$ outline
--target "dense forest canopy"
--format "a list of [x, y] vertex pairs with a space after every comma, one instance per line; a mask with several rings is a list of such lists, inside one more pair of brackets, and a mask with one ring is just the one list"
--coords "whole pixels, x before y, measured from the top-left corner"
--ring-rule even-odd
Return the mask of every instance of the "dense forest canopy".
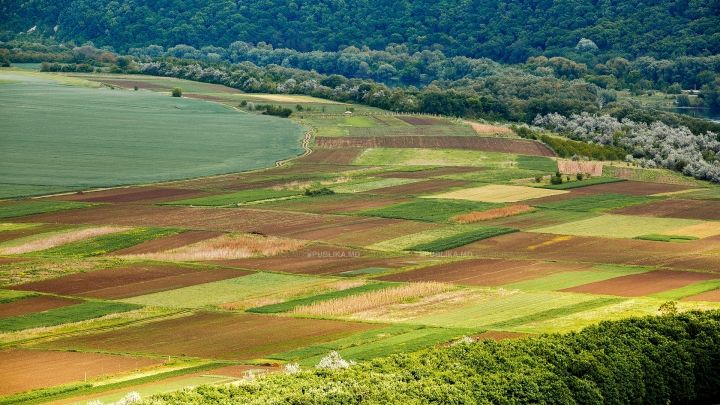
[[509, 63], [521, 63], [534, 56], [564, 56], [579, 61], [588, 56], [636, 58], [643, 56], [666, 59], [682, 56], [706, 56], [720, 53], [720, 3], [714, 0], [660, 0], [643, 3], [625, 0], [513, 0], [500, 2], [488, 0], [460, 1], [434, 0], [397, 1], [377, 0], [320, 1], [298, 0], [258, 1], [226, 0], [192, 1], [167, 0], [159, 1], [135, 0], [106, 1], [94, 0], [5, 0], [0, 3], [0, 40], [8, 40], [35, 27], [35, 32], [61, 40], [92, 41], [99, 46], [110, 46], [124, 54], [128, 49], [156, 44], [167, 48], [180, 44], [197, 47], [210, 46], [227, 47], [234, 42], [264, 43], [305, 52], [314, 50], [337, 51], [351, 46], [382, 50], [391, 44], [401, 44], [410, 52], [439, 50], [448, 56], [486, 57]]

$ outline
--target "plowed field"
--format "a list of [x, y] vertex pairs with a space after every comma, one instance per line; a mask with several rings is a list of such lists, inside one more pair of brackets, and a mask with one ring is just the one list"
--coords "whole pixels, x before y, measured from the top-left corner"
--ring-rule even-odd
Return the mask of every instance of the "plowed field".
[[358, 156], [362, 149], [317, 149], [307, 156], [297, 160], [297, 162], [323, 164], [349, 164]]
[[462, 187], [471, 183], [452, 180], [429, 180], [401, 185], [370, 190], [366, 193], [385, 195], [412, 195], [433, 193], [456, 187]]
[[0, 382], [0, 395], [7, 395], [33, 389], [53, 386], [78, 381], [83, 381], [85, 377], [90, 378], [117, 373], [134, 369], [162, 363], [164, 360], [142, 357], [127, 357], [105, 354], [29, 350], [10, 349], [0, 351]]
[[391, 137], [350, 137], [316, 138], [316, 147], [333, 149], [342, 148], [430, 148], [475, 150], [519, 154], [524, 155], [545, 156], [554, 157], [554, 153], [546, 146], [540, 143], [532, 141], [498, 138], [470, 136], [395, 136]]
[[452, 123], [445, 121], [433, 118], [426, 117], [404, 116], [395, 117], [411, 125], [417, 126], [434, 125], [452, 125]]
[[683, 287], [704, 281], [720, 278], [720, 274], [716, 274], [660, 270], [646, 273], [624, 276], [567, 289], [560, 291], [567, 292], [613, 295], [627, 297], [643, 296], [658, 293]]
[[720, 290], [709, 291], [704, 293], [680, 299], [680, 301], [703, 301], [716, 302], [720, 302]]
[[386, 240], [419, 232], [431, 229], [437, 229], [444, 225], [411, 221], [388, 219], [378, 219], [378, 220], [355, 224], [345, 225], [330, 228], [298, 233], [292, 235], [293, 238], [300, 239], [305, 239], [341, 245], [358, 246], [368, 246]]
[[148, 241], [128, 248], [115, 251], [110, 254], [114, 256], [140, 254], [154, 253], [172, 249], [178, 248], [222, 235], [222, 233], [216, 232], [194, 231], [189, 231]]
[[24, 291], [35, 291], [62, 295], [109, 299], [130, 297], [206, 283], [244, 276], [251, 273], [242, 271], [226, 269], [200, 270], [185, 267], [161, 266], [137, 264], [128, 266], [106, 269], [83, 273], [11, 287], [9, 289]]
[[355, 333], [387, 326], [380, 324], [368, 324], [334, 321], [245, 314], [211, 313], [198, 313], [191, 316], [151, 323], [115, 331], [58, 340], [42, 345], [53, 348], [71, 348], [120, 352], [137, 352], [179, 356], [184, 355], [194, 357], [233, 360], [249, 360], [300, 347], [335, 340]]
[[350, 195], [348, 194], [336, 194], [336, 195], [299, 199], [284, 201], [270, 202], [256, 206], [262, 209], [285, 211], [294, 211], [325, 214], [350, 212], [378, 208], [397, 203], [410, 201], [410, 198], [395, 198], [381, 197], [359, 194]]
[[445, 175], [458, 174], [488, 170], [485, 168], [463, 167], [457, 166], [459, 167], [441, 167], [427, 170], [406, 172], [400, 171], [386, 172], [374, 175], [374, 177], [393, 178], [401, 178], [422, 179]]
[[112, 203], [124, 203], [144, 201], [160, 202], [178, 200], [178, 197], [189, 198], [193, 198], [216, 194], [202, 191], [183, 189], [153, 188], [124, 188], [85, 193], [60, 196], [53, 198], [58, 200], [69, 201]]
[[655, 194], [680, 191], [690, 189], [687, 187], [678, 185], [629, 181], [623, 181], [611, 183], [601, 184], [576, 188], [573, 191], [580, 194], [599, 194], [608, 193], [627, 194], [637, 196], [647, 196]]
[[589, 269], [591, 265], [505, 260], [483, 259], [472, 259], [428, 267], [417, 270], [395, 274], [378, 278], [378, 280], [404, 282], [439, 282], [478, 286], [495, 286], [542, 277], [553, 274], [570, 271], [580, 271]]
[[42, 312], [52, 309], [64, 307], [81, 303], [82, 301], [56, 297], [40, 296], [42, 297], [33, 297], [7, 303], [0, 304], [0, 318], [3, 318], [28, 314], [36, 312]]
[[[675, 199], [667, 199], [663, 200], [615, 210], [609, 213], [624, 215], [630, 215], [649, 216], [671, 218], [698, 219], [707, 220], [720, 220], [720, 201], [714, 200], [697, 200]], [[612, 183], [616, 185], [622, 183]]]

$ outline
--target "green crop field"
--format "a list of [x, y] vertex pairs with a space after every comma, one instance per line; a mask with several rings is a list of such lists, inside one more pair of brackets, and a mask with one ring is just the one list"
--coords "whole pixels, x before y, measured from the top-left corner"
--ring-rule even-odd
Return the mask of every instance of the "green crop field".
[[482, 240], [518, 231], [517, 229], [508, 228], [486, 227], [468, 227], [468, 230], [451, 236], [441, 238], [428, 242], [422, 243], [406, 248], [406, 250], [434, 252], [441, 252], [452, 249]]
[[5, 318], [0, 318], [0, 332], [11, 332], [41, 327], [48, 327], [102, 317], [111, 314], [130, 311], [140, 308], [140, 306], [130, 304], [114, 302], [104, 302], [88, 301], [83, 303], [60, 308], [52, 309], [44, 312], [40, 312]]
[[346, 297], [384, 289], [398, 285], [397, 283], [383, 282], [370, 282], [361, 286], [341, 290], [288, 301], [249, 309], [248, 312], [261, 313], [278, 313], [290, 311], [297, 307], [309, 305], [318, 302], [342, 298]]
[[21, 223], [17, 224], [13, 223], [0, 223], [0, 232], [11, 231], [30, 228], [39, 226], [42, 224], [25, 223]]
[[643, 235], [635, 237], [635, 239], [655, 241], [668, 242], [682, 243], [697, 240], [701, 238], [690, 236], [668, 235], [658, 234], [646, 234], [648, 235]]
[[405, 250], [417, 245], [425, 243], [430, 243], [435, 240], [442, 239], [465, 233], [473, 227], [469, 226], [459, 225], [454, 225], [435, 229], [431, 229], [402, 236], [386, 240], [367, 246], [367, 248], [381, 250]]
[[117, 250], [123, 249], [129, 247], [154, 239], [179, 233], [183, 231], [176, 229], [150, 228], [140, 228], [127, 231], [109, 234], [104, 235], [59, 246], [38, 252], [29, 253], [26, 255], [37, 256], [49, 256], [71, 258], [76, 258], [98, 256]]
[[[1, 183], [13, 185], [52, 186], [56, 189], [141, 183], [200, 176], [261, 168], [273, 165], [275, 161], [302, 153], [300, 142], [305, 129], [291, 120], [238, 112], [229, 107], [216, 103], [187, 98], [175, 98], [147, 91], [99, 90], [66, 85], [36, 76], [2, 73], [0, 79], [23, 82], [0, 86], [0, 108], [3, 112], [3, 124], [0, 128], [0, 162]], [[15, 197], [16, 193], [0, 197]]]
[[483, 211], [502, 207], [502, 204], [498, 204], [455, 200], [443, 200], [421, 199], [374, 209], [355, 212], [358, 215], [365, 215], [389, 218], [407, 219], [431, 222], [446, 222], [452, 217], [457, 215]]
[[481, 328], [486, 328], [491, 325], [518, 319], [524, 320], [533, 315], [540, 314], [548, 310], [574, 305], [595, 300], [598, 296], [541, 292], [533, 293], [519, 292], [507, 296], [471, 304], [457, 309], [414, 319], [409, 323], [442, 327]]
[[700, 223], [703, 221], [682, 219], [613, 215], [601, 215], [596, 217], [563, 224], [535, 229], [530, 230], [529, 232], [567, 235], [586, 236], [617, 238], [633, 238], [644, 235], [655, 233], [670, 232], [675, 229]]
[[601, 194], [579, 197], [567, 200], [553, 202], [535, 205], [539, 207], [552, 209], [577, 211], [598, 212], [622, 208], [660, 200], [662, 198], [654, 197], [635, 196], [624, 194], [604, 193]]
[[412, 126], [408, 127], [392, 126], [361, 127], [355, 126], [349, 128], [349, 135], [355, 137], [370, 137], [395, 136], [478, 136], [477, 132], [467, 125], [430, 125], [426, 126]]
[[561, 183], [563, 184], [551, 185], [547, 185], [542, 187], [551, 189], [560, 190], [564, 190], [568, 189], [584, 187], [594, 185], [612, 183], [626, 181], [625, 179], [620, 179], [609, 177], [595, 177], [579, 181], [574, 179], [573, 180], [571, 176], [572, 181]]
[[555, 274], [545, 277], [514, 283], [503, 285], [502, 287], [508, 289], [513, 289], [543, 291], [554, 291], [605, 280], [626, 275], [643, 273], [652, 270], [648, 268], [634, 267], [596, 265], [591, 270], [566, 272]]
[[557, 172], [558, 168], [556, 161], [550, 158], [537, 156], [518, 155], [516, 159], [517, 163], [517, 168], [524, 170], [533, 170], [545, 172], [551, 174]]
[[390, 178], [384, 179], [346, 184], [330, 187], [337, 193], [360, 193], [382, 188], [408, 184], [422, 181], [422, 179], [391, 178]]
[[302, 195], [303, 190], [284, 190], [262, 189], [254, 189], [228, 194], [176, 201], [162, 204], [160, 205], [181, 205], [204, 206], [229, 206], [241, 203], [265, 200], [296, 196]]
[[37, 295], [34, 293], [21, 291], [7, 290], [0, 290], [0, 304], [12, 302], [31, 297]]
[[367, 150], [354, 160], [352, 165], [398, 165], [402, 166], [415, 165], [426, 166], [430, 165], [438, 166], [496, 167], [510, 167], [515, 165], [516, 155], [492, 152], [450, 149], [414, 149], [392, 148], [373, 148]]
[[35, 201], [33, 202], [29, 202], [13, 204], [0, 205], [0, 218], [11, 218], [57, 211], [84, 208], [100, 204], [83, 203], [79, 202], [53, 201]]
[[326, 279], [269, 273], [256, 273], [246, 276], [177, 289], [121, 300], [130, 303], [175, 308], [197, 308], [238, 301], [252, 297], [261, 296], [286, 290], [297, 290], [326, 282]]
[[663, 292], [651, 295], [650, 297], [667, 300], [678, 300], [684, 298], [689, 297], [720, 288], [720, 280], [709, 280], [676, 289]]

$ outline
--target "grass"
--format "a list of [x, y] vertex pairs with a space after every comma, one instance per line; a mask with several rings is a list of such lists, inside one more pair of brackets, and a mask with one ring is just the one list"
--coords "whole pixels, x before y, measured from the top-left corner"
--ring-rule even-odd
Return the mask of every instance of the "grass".
[[648, 234], [646, 235], [641, 235], [634, 238], [635, 239], [655, 241], [665, 242], [669, 242], [682, 243], [696, 240], [700, 240], [698, 237], [675, 235], [657, 234]]
[[470, 126], [460, 125], [424, 125], [422, 126], [408, 126], [410, 127], [392, 126], [358, 127], [356, 126], [349, 128], [349, 135], [355, 137], [373, 137], [396, 136], [477, 136], [477, 134]]
[[466, 224], [495, 219], [508, 217], [530, 212], [535, 210], [534, 208], [527, 205], [510, 205], [512, 206], [503, 207], [480, 212], [474, 212], [467, 214], [463, 214], [450, 218], [455, 222], [461, 224]]
[[660, 200], [661, 198], [655, 197], [635, 196], [624, 194], [604, 193], [602, 194], [592, 195], [574, 198], [572, 199], [535, 205], [539, 207], [551, 209], [593, 212], [600, 212], [609, 210], [618, 209], [626, 207]]
[[504, 168], [516, 166], [516, 155], [492, 152], [468, 150], [448, 149], [370, 148], [357, 157], [352, 164], [376, 166], [380, 165], [421, 166], [458, 166]]
[[13, 332], [42, 327], [48, 327], [102, 317], [110, 314], [131, 311], [139, 308], [141, 306], [116, 302], [108, 302], [88, 301], [80, 304], [53, 309], [47, 311], [0, 319], [0, 332]]
[[689, 297], [720, 288], [720, 280], [709, 280], [672, 290], [650, 295], [650, 297], [667, 300], [678, 300], [684, 298]]
[[448, 284], [428, 282], [414, 283], [384, 289], [359, 295], [313, 303], [313, 304], [295, 308], [291, 313], [298, 314], [326, 317], [340, 316], [377, 308], [392, 304], [411, 301], [423, 297], [438, 294], [456, 288]]
[[442, 176], [441, 178], [445, 179], [465, 181], [487, 184], [500, 184], [515, 185], [517, 180], [535, 181], [534, 180], [535, 175], [543, 173], [536, 171], [519, 169], [513, 167], [509, 168], [493, 168], [481, 171], [447, 175]]
[[434, 241], [423, 243], [409, 247], [405, 250], [435, 252], [441, 252], [459, 247], [485, 239], [518, 231], [518, 229], [490, 227], [474, 227], [474, 229], [451, 236], [434, 240]]
[[177, 201], [159, 204], [159, 205], [214, 206], [233, 206], [242, 203], [265, 200], [281, 198], [293, 196], [298, 196], [303, 194], [303, 190], [285, 190], [263, 189], [254, 189], [235, 193], [204, 197]]
[[[88, 228], [76, 230], [69, 230], [57, 232], [50, 232], [17, 239], [11, 241], [12, 246], [5, 247], [0, 249], [0, 254], [13, 255], [44, 250], [78, 241], [112, 233], [130, 230], [128, 228], [98, 227], [96, 228]], [[6, 244], [0, 244], [1, 246]]]
[[42, 256], [50, 256], [68, 258], [79, 258], [97, 256], [103, 255], [113, 251], [130, 247], [150, 240], [183, 232], [183, 230], [162, 228], [138, 228], [132, 230], [108, 234], [85, 240], [75, 242], [42, 251]]
[[517, 163], [517, 168], [524, 170], [534, 170], [549, 173], [553, 173], [557, 172], [558, 168], [556, 161], [550, 158], [537, 156], [518, 155], [516, 159]]
[[441, 313], [414, 319], [411, 323], [443, 327], [485, 328], [492, 325], [513, 320], [526, 319], [531, 316], [543, 313], [548, 310], [565, 307], [595, 300], [597, 297], [586, 295], [543, 292], [530, 293], [519, 292], [509, 295], [472, 304], [456, 309]]
[[354, 212], [358, 215], [366, 215], [387, 218], [407, 219], [430, 222], [446, 222], [452, 217], [462, 214], [473, 212], [483, 211], [503, 207], [498, 204], [479, 202], [452, 200], [428, 199], [421, 199], [408, 202], [395, 204], [375, 209]]
[[286, 290], [295, 290], [327, 282], [327, 280], [318, 278], [269, 273], [255, 273], [246, 276], [167, 291], [125, 299], [121, 301], [137, 304], [174, 308], [198, 308], [212, 306], [275, 293]]
[[517, 289], [527, 291], [553, 291], [565, 289], [622, 276], [626, 275], [643, 273], [652, 270], [648, 268], [596, 265], [591, 270], [566, 272], [555, 274], [545, 277], [528, 280], [504, 285], [502, 287], [508, 289]]
[[546, 185], [542, 187], [548, 189], [560, 190], [564, 190], [602, 184], [612, 183], [626, 181], [626, 179], [622, 179], [607, 177], [594, 177], [580, 181], [575, 180], [556, 185]]
[[41, 225], [42, 224], [24, 223], [0, 223], [0, 232], [11, 231], [19, 230], [36, 227]]
[[275, 359], [287, 361], [295, 361], [311, 357], [324, 355], [333, 350], [341, 350], [346, 348], [358, 346], [395, 336], [404, 334], [422, 328], [422, 326], [414, 325], [392, 325], [384, 328], [371, 330], [357, 333], [341, 339], [325, 343], [316, 344], [295, 349], [269, 356], [270, 359]]
[[487, 326], [488, 329], [497, 330], [508, 329], [526, 324], [533, 323], [570, 315], [576, 313], [590, 310], [626, 301], [622, 298], [596, 298], [591, 300], [574, 304], [546, 310], [536, 313], [495, 323]]
[[290, 120], [254, 114], [243, 114], [225, 105], [188, 98], [175, 98], [149, 91], [100, 91], [74, 86], [62, 85], [43, 77], [66, 77], [55, 75], [35, 76], [1, 73], [0, 79], [23, 81], [22, 85], [0, 86], [0, 109], [5, 117], [0, 133], [3, 146], [1, 177], [3, 183], [36, 186], [52, 186], [69, 189], [144, 183], [258, 169], [274, 165], [275, 161], [302, 153], [301, 142], [306, 128]]
[[36, 296], [37, 294], [29, 292], [9, 290], [0, 290], [0, 304], [8, 303]]
[[237, 259], [258, 256], [270, 256], [284, 252], [293, 251], [305, 246], [307, 242], [298, 240], [248, 234], [229, 234], [163, 252], [129, 256], [156, 260], [179, 261], [215, 260]]
[[582, 220], [553, 226], [530, 230], [529, 232], [568, 235], [601, 237], [616, 238], [635, 238], [639, 236], [650, 234], [656, 234], [664, 232], [672, 232], [672, 230], [701, 222], [696, 220], [631, 216], [611, 215], [601, 215], [599, 216]]
[[376, 180], [357, 183], [345, 184], [336, 186], [330, 188], [337, 193], [360, 193], [382, 188], [402, 185], [422, 181], [423, 179], [390, 178], [389, 178]]
[[35, 201], [33, 202], [29, 202], [12, 204], [0, 205], [0, 218], [12, 218], [58, 211], [64, 210], [79, 209], [99, 205], [99, 204], [75, 202], [57, 201]]
[[346, 289], [312, 296], [288, 301], [250, 309], [246, 312], [262, 313], [266, 314], [271, 313], [278, 313], [291, 311], [297, 307], [309, 305], [319, 302], [347, 297], [385, 289], [397, 285], [396, 283], [382, 282], [371, 282], [363, 285]]
[[[479, 333], [478, 329], [458, 328], [422, 328], [372, 342], [337, 350], [341, 357], [347, 360], [362, 361], [382, 357], [387, 357], [393, 354], [408, 353], [433, 347], [445, 343], [462, 338], [464, 336], [473, 335]], [[299, 361], [302, 366], [310, 367], [318, 363], [327, 353], [313, 357]]]
[[432, 229], [401, 236], [367, 246], [367, 248], [379, 250], [405, 250], [417, 245], [425, 243], [430, 243], [433, 241], [450, 237], [467, 232], [471, 227], [456, 225], [436, 229]]
[[480, 187], [462, 189], [454, 191], [422, 197], [424, 198], [455, 199], [495, 203], [503, 203], [514, 202], [568, 193], [565, 191], [546, 190], [532, 187], [501, 185], [493, 184]]

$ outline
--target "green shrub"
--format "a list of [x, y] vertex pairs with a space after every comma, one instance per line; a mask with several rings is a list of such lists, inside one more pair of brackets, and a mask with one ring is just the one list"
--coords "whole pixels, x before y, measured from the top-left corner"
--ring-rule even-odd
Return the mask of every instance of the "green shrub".
[[182, 90], [180, 87], [176, 87], [174, 88], [173, 88], [171, 93], [172, 97], [182, 97]]
[[324, 188], [316, 189], [306, 189], [304, 193], [305, 196], [314, 197], [314, 196], [331, 195], [335, 194], [335, 191], [326, 187], [322, 187]]

